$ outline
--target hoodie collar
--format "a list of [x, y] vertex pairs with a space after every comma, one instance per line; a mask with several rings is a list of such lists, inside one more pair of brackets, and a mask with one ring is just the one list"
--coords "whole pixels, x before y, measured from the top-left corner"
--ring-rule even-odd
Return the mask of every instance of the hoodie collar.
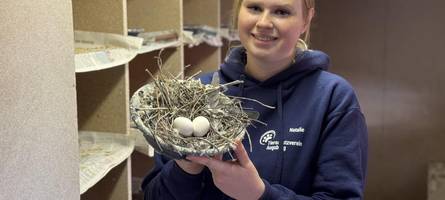
[[247, 87], [251, 85], [272, 86], [276, 86], [281, 83], [282, 83], [286, 86], [293, 83], [302, 77], [309, 72], [317, 70], [327, 70], [329, 63], [329, 57], [324, 53], [320, 51], [312, 50], [302, 51], [298, 52], [295, 56], [295, 60], [296, 62], [281, 72], [270, 78], [262, 82], [257, 80], [245, 73], [245, 65], [247, 61], [246, 49], [243, 47], [236, 47], [232, 49], [221, 66], [221, 70], [224, 75], [230, 79], [230, 81], [235, 80], [239, 80], [241, 75], [245, 76], [244, 80]]

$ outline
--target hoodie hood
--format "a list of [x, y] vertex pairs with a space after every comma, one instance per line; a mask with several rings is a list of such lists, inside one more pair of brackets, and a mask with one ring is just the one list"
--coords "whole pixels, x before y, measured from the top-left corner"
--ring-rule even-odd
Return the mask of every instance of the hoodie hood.
[[244, 81], [244, 86], [247, 87], [254, 85], [258, 85], [264, 87], [277, 86], [275, 85], [281, 84], [285, 87], [293, 85], [297, 81], [306, 75], [313, 71], [320, 70], [327, 70], [330, 63], [329, 57], [324, 53], [320, 51], [312, 50], [302, 51], [298, 52], [295, 56], [295, 63], [291, 64], [288, 68], [265, 81], [261, 82], [257, 80], [245, 73], [245, 66], [247, 61], [246, 54], [246, 49], [243, 47], [238, 47], [231, 49], [229, 55], [225, 59], [220, 68], [222, 74], [226, 77], [228, 82], [243, 79]]

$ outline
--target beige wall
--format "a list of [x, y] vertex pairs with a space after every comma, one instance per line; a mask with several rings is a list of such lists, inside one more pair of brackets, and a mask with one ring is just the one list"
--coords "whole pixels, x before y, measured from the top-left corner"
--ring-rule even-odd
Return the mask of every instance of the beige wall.
[[8, 0], [2, 0], [0, 8], [0, 142], [0, 199], [43, 199], [47, 200], [72, 199], [79, 199], [78, 152], [75, 83], [73, 51], [73, 37], [71, 1], [45, 0], [24, 1]]
[[347, 78], [357, 90], [369, 126], [369, 161], [368, 180], [365, 199], [372, 200], [400, 199], [407, 200], [422, 200], [427, 198], [427, 166], [430, 161], [445, 161], [445, 122], [444, 118], [445, 108], [445, 67], [442, 61], [445, 53], [445, 12], [445, 1], [437, 0], [416, 1], [412, 0], [370, 0], [366, 1], [348, 0], [337, 1], [327, 0], [319, 0], [318, 5], [318, 16], [315, 22], [313, 37], [313, 48], [322, 49], [330, 55], [333, 63], [331, 70]]

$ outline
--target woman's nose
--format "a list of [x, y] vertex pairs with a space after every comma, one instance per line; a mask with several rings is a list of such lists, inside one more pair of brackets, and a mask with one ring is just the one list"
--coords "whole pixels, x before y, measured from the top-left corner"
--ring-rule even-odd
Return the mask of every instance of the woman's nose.
[[256, 24], [257, 27], [260, 28], [269, 28], [267, 29], [273, 28], [273, 23], [270, 17], [271, 17], [269, 12], [266, 11], [264, 12], [260, 15], [258, 20]]

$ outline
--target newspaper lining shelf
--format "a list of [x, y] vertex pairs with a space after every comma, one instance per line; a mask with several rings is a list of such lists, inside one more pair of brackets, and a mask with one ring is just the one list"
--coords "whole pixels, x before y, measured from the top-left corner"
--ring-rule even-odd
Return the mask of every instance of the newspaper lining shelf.
[[222, 38], [223, 38], [229, 41], [240, 41], [239, 36], [236, 30], [232, 30], [228, 28], [220, 28], [219, 32]]
[[154, 148], [148, 144], [148, 143], [140, 130], [136, 128], [132, 128], [130, 129], [130, 133], [135, 139], [135, 143], [134, 150], [139, 152], [150, 157], [153, 157], [154, 155]]
[[110, 133], [86, 131], [79, 131], [80, 167], [79, 165], [80, 189], [80, 194], [82, 194], [98, 182], [112, 169], [128, 158], [131, 154], [134, 148], [134, 137], [123, 134]]
[[138, 54], [142, 54], [158, 50], [171, 47], [177, 47], [181, 45], [181, 41], [177, 40], [173, 41], [163, 42], [158, 42], [148, 43], [147, 45], [143, 45], [139, 51], [138, 50]]
[[197, 46], [201, 44], [201, 43], [205, 43], [211, 46], [217, 47], [221, 47], [222, 46], [222, 42], [220, 34], [218, 29], [205, 25], [187, 25], [185, 26], [184, 27], [183, 36], [183, 40], [184, 44], [188, 44], [189, 47]]
[[134, 58], [137, 54], [142, 45], [143, 39], [141, 38], [130, 36], [124, 36], [116, 34], [82, 31], [75, 31], [75, 69], [76, 73], [94, 71], [106, 69], [125, 64]]
[[[142, 37], [128, 36], [124, 36], [116, 34], [83, 31], [75, 30], [75, 72], [77, 73], [94, 71], [106, 69], [126, 64], [138, 55], [170, 47], [178, 47], [182, 43], [186, 44], [190, 47], [197, 46], [203, 43], [213, 46], [218, 47], [222, 46], [221, 36], [231, 40], [238, 39], [224, 30], [219, 30], [206, 26], [189, 26], [183, 31], [181, 39], [178, 38], [174, 39], [172, 37], [173, 31], [163, 31], [151, 33], [138, 33]], [[167, 35], [155, 35], [164, 33]], [[150, 38], [155, 39], [155, 41], [151, 41]], [[164, 39], [161, 37], [168, 37]]]

